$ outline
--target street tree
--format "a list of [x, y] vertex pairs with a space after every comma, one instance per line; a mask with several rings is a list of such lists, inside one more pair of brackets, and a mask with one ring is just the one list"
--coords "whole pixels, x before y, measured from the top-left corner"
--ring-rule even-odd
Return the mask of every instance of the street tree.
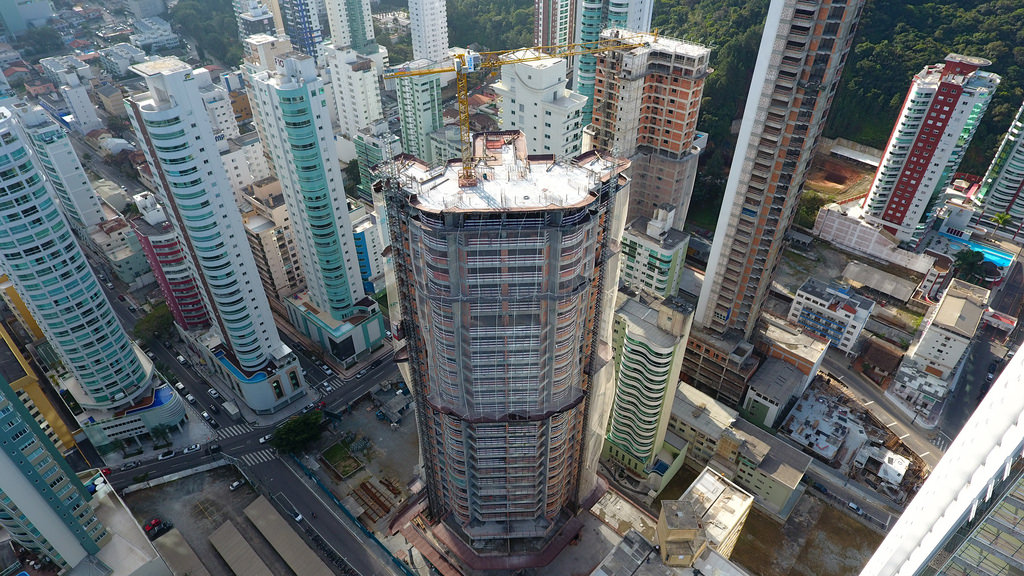
[[277, 428], [271, 441], [271, 445], [281, 452], [296, 454], [304, 451], [319, 438], [322, 432], [323, 414], [318, 410], [313, 410], [290, 420]]

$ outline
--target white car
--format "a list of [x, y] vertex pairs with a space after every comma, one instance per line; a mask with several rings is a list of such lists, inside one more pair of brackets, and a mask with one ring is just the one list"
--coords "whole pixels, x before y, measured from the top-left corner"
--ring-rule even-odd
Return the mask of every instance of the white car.
[[233, 492], [242, 486], [243, 486], [244, 482], [241, 480], [237, 480], [229, 486], [229, 490]]
[[202, 448], [200, 444], [194, 444], [182, 450], [182, 454], [187, 454], [198, 451]]
[[191, 404], [195, 404], [196, 400], [194, 396], [193, 395], [189, 393], [190, 394], [186, 394], [185, 398], [187, 402]]
[[183, 383], [179, 382], [176, 382], [174, 386], [176, 390], [180, 392], [184, 392], [185, 391], [185, 387]]
[[264, 444], [268, 442], [273, 439], [273, 434], [268, 434], [258, 439], [260, 444]]
[[184, 365], [186, 362], [185, 358], [181, 355], [177, 355], [176, 358], [176, 359], [179, 363], [180, 364]]
[[221, 397], [219, 393], [213, 388], [208, 389], [208, 393], [212, 398], [216, 399], [220, 399]]
[[303, 518], [302, 514], [296, 512], [294, 518], [296, 522], [302, 522]]

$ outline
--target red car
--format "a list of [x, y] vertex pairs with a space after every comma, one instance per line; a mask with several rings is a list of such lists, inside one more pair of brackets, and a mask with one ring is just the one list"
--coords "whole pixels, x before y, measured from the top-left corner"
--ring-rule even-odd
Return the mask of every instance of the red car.
[[146, 523], [143, 527], [145, 532], [149, 532], [159, 527], [162, 523], [161, 519], [155, 518]]
[[109, 476], [111, 473], [111, 469], [109, 468], [104, 468], [100, 471], [103, 476]]

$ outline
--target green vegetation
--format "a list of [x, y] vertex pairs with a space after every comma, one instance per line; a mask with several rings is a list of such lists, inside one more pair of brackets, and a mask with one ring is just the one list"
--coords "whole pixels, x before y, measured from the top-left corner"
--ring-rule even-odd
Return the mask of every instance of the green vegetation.
[[204, 60], [208, 57], [227, 68], [240, 63], [242, 56], [242, 47], [237, 35], [237, 24], [233, 14], [231, 0], [180, 0], [169, 12], [169, 18], [178, 32], [194, 39], [196, 43], [196, 49], [200, 59]]
[[47, 26], [30, 28], [23, 33], [18, 39], [22, 47], [22, 54], [26, 57], [33, 57], [35, 56], [44, 57], [49, 54], [64, 48], [64, 43], [59, 33], [53, 27]]
[[314, 410], [293, 418], [276, 429], [270, 444], [279, 451], [293, 454], [303, 452], [314, 442], [319, 438], [323, 430], [322, 425], [322, 413], [318, 410]]
[[808, 229], [812, 229], [814, 225], [819, 209], [833, 200], [832, 199], [816, 191], [805, 189], [804, 193], [801, 197], [798, 206], [794, 222], [798, 226]]
[[960, 167], [962, 171], [981, 174], [986, 169], [1024, 96], [1024, 6], [1018, 0], [907, 0], [896, 2], [881, 0], [867, 0], [854, 49], [846, 66], [842, 86], [837, 94], [826, 135], [845, 137], [874, 147], [884, 147], [898, 114], [913, 75], [926, 65], [941, 62], [946, 54], [952, 52], [989, 59], [994, 63], [985, 70], [1003, 75], [1002, 82]]
[[174, 322], [173, 317], [166, 303], [161, 302], [154, 306], [153, 310], [137, 322], [134, 328], [134, 334], [138, 339], [148, 341], [154, 341], [161, 338], [173, 335], [174, 331]]
[[990, 220], [996, 227], [996, 231], [998, 231], [1004, 226], [1012, 220], [1012, 216], [1007, 213], [1001, 212], [993, 214], [990, 218]]
[[954, 265], [957, 270], [957, 277], [968, 281], [975, 279], [980, 278], [983, 273], [984, 254], [982, 252], [969, 250], [965, 249], [958, 252], [954, 255]]
[[[449, 34], [449, 43], [453, 46], [467, 47], [471, 44], [476, 43], [491, 50], [514, 49], [533, 45], [533, 0], [447, 0], [447, 14]], [[391, 62], [399, 62], [392, 58]]]
[[349, 451], [350, 442], [341, 442], [339, 441], [331, 446], [321, 454], [323, 458], [342, 478], [346, 478], [354, 472], [362, 467], [362, 464], [351, 455]]

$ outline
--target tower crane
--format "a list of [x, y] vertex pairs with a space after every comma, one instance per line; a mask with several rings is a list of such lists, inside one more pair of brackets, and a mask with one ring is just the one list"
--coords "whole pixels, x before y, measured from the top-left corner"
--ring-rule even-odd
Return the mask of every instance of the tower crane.
[[459, 185], [463, 187], [473, 186], [477, 183], [473, 168], [473, 159], [469, 121], [469, 112], [467, 80], [468, 74], [481, 70], [499, 68], [505, 65], [556, 58], [561, 58], [598, 53], [614, 49], [630, 49], [649, 45], [650, 41], [657, 38], [657, 33], [647, 34], [624, 32], [616, 37], [600, 39], [595, 41], [486, 52], [467, 51], [463, 53], [452, 55], [452, 65], [412, 70], [400, 68], [394, 68], [385, 73], [384, 78], [394, 78], [429, 75], [454, 72], [457, 80], [457, 94], [462, 165], [459, 178]]

